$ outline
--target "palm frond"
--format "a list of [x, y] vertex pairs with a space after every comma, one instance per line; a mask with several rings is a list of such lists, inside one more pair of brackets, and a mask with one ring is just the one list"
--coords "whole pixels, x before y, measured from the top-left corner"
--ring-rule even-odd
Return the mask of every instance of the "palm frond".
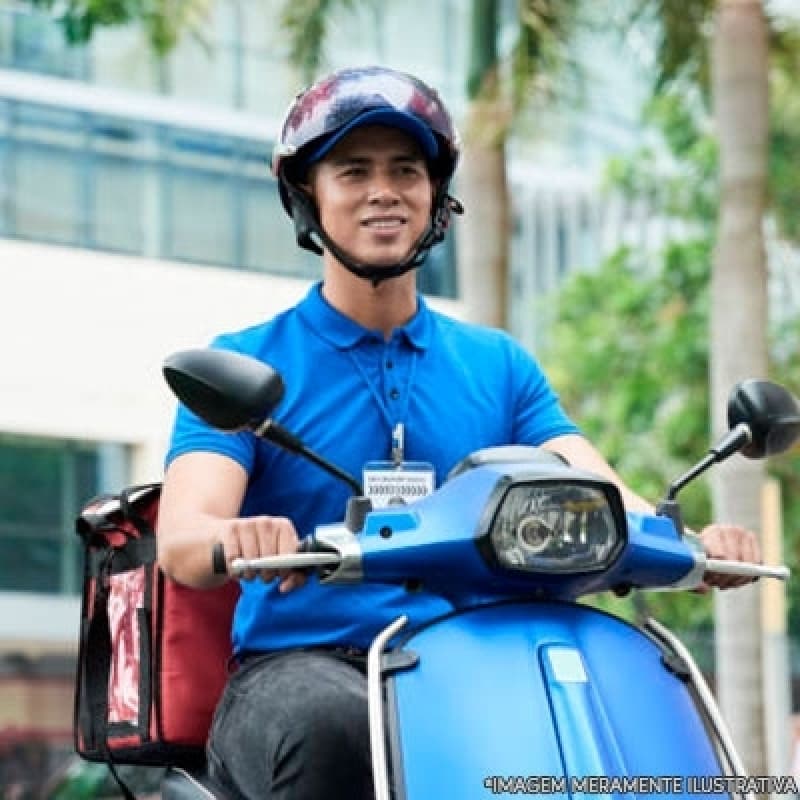
[[289, 38], [289, 61], [295, 68], [299, 69], [305, 81], [310, 82], [319, 71], [324, 59], [324, 49], [331, 17], [338, 9], [354, 10], [356, 6], [368, 3], [371, 0], [285, 0], [281, 13], [281, 24]]
[[181, 35], [187, 32], [208, 47], [205, 35], [211, 0], [60, 0], [29, 0], [31, 6], [54, 16], [62, 27], [66, 40], [72, 44], [84, 44], [88, 42], [97, 28], [121, 26], [134, 22], [141, 24], [152, 48], [160, 56], [167, 54], [177, 43]]
[[566, 65], [573, 72], [577, 67], [569, 55], [569, 44], [581, 21], [581, 0], [520, 0], [518, 8], [519, 18], [519, 32], [512, 54], [512, 95], [515, 108], [523, 107], [532, 95], [552, 95], [556, 77]]

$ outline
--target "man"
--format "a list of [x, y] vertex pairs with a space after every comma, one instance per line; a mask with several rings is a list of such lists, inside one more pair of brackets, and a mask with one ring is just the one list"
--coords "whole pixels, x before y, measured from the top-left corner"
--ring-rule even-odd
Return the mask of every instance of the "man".
[[[323, 254], [323, 280], [299, 305], [261, 326], [216, 339], [215, 346], [244, 352], [273, 364], [284, 377], [288, 391], [276, 416], [319, 452], [356, 475], [383, 460], [422, 462], [437, 487], [452, 467], [472, 450], [503, 444], [531, 444], [555, 451], [574, 464], [608, 477], [620, 486], [627, 508], [647, 511], [651, 506], [631, 492], [564, 413], [536, 363], [507, 334], [460, 323], [430, 311], [416, 291], [414, 270], [446, 232], [452, 214], [462, 208], [447, 192], [459, 155], [458, 139], [449, 116], [435, 92], [413, 77], [378, 67], [337, 72], [300, 95], [289, 109], [272, 165], [301, 246]], [[416, 624], [450, 610], [445, 599], [396, 587], [321, 587], [316, 579], [292, 572], [277, 576], [266, 571], [258, 580], [245, 580], [233, 627], [234, 648], [241, 666], [230, 681], [215, 718], [208, 751], [211, 773], [235, 796], [251, 798], [367, 798], [372, 795], [362, 653], [375, 634], [402, 611]], [[299, 538], [318, 524], [342, 519], [348, 490], [315, 467], [248, 434], [217, 434], [183, 408], [179, 413], [170, 450], [159, 518], [159, 557], [164, 569], [179, 581], [202, 588], [225, 580], [211, 573], [212, 545], [222, 542], [227, 560], [294, 552]], [[713, 526], [702, 532], [706, 550], [717, 557], [759, 560], [754, 536], [732, 526]], [[742, 579], [719, 578], [715, 585], [737, 585]]]

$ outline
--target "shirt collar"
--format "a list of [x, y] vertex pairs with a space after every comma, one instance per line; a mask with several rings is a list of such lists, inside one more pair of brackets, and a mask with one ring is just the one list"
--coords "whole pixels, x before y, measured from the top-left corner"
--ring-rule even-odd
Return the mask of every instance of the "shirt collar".
[[[344, 350], [353, 348], [366, 338], [382, 337], [380, 332], [368, 329], [355, 322], [330, 305], [322, 295], [322, 282], [311, 287], [308, 293], [298, 306], [299, 313], [304, 322], [318, 335], [338, 349]], [[401, 337], [417, 350], [425, 350], [429, 346], [433, 321], [431, 313], [422, 296], [417, 294], [417, 312], [408, 323], [394, 331], [394, 338]]]

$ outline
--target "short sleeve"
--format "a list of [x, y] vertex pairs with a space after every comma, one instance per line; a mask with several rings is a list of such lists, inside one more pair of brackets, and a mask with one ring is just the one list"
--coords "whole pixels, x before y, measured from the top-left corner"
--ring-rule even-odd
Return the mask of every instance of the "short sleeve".
[[[238, 463], [250, 474], [255, 463], [256, 439], [249, 431], [229, 433], [215, 429], [197, 416], [182, 404], [178, 404], [170, 442], [165, 461], [165, 468], [179, 456], [193, 452], [211, 452], [229, 457]], [[211, 347], [233, 350], [225, 337], [218, 337], [211, 343]]]
[[511, 365], [512, 396], [514, 400], [513, 438], [515, 443], [538, 446], [557, 436], [568, 434], [580, 433], [579, 429], [564, 411], [557, 396], [537, 362], [518, 343], [511, 341]]

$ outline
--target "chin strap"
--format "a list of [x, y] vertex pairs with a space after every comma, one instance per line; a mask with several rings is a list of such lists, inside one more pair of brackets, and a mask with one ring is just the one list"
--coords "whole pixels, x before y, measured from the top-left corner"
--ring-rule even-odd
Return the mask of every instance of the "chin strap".
[[374, 265], [361, 263], [354, 259], [332, 240], [320, 225], [316, 209], [310, 196], [305, 192], [295, 187], [288, 181], [281, 179], [290, 203], [297, 242], [300, 247], [320, 255], [324, 253], [323, 246], [346, 268], [357, 277], [369, 280], [375, 288], [383, 281], [399, 276], [422, 265], [432, 247], [444, 239], [452, 214], [463, 214], [464, 208], [458, 200], [447, 193], [447, 186], [443, 185], [438, 188], [434, 197], [432, 215], [425, 230], [416, 242], [409, 256], [401, 262], [391, 265]]

